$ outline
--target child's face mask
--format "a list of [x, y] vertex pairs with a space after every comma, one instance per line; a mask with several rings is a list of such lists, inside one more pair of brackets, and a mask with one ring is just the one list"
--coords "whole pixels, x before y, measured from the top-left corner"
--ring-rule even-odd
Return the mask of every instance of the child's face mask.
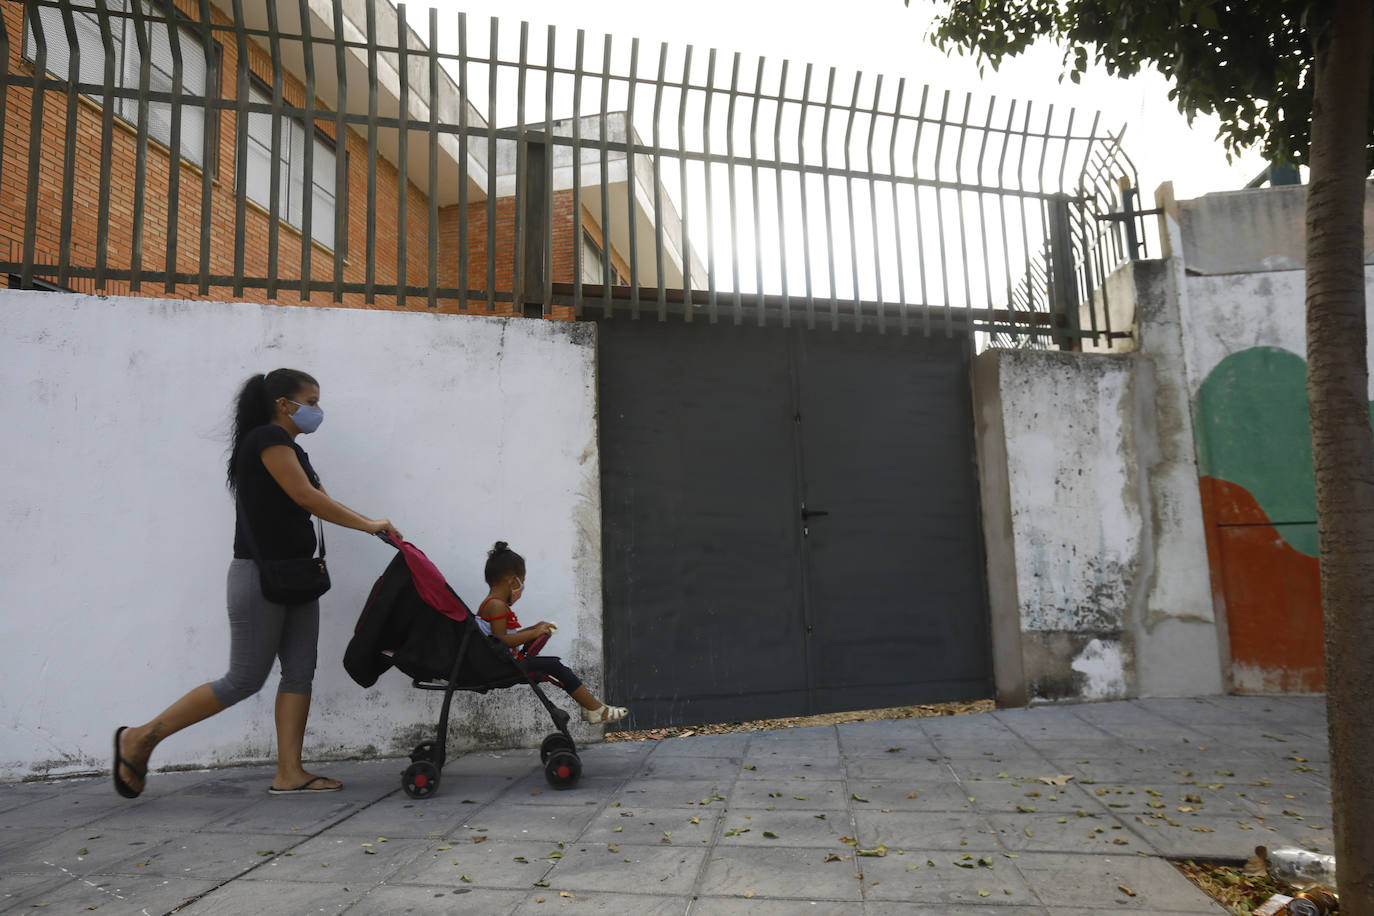
[[511, 593], [509, 604], [514, 605], [519, 599], [523, 593], [523, 581], [516, 577]]

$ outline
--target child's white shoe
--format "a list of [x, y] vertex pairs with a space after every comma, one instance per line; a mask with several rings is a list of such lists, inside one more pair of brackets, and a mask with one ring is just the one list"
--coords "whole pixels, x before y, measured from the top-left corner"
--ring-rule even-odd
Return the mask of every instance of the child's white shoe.
[[628, 716], [628, 709], [623, 707], [604, 705], [596, 710], [581, 709], [582, 717], [585, 723], [596, 725], [614, 723]]

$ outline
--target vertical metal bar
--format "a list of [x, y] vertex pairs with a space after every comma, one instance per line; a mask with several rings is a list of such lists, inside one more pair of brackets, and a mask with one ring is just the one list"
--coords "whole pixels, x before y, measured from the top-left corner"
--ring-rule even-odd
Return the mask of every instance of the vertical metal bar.
[[1125, 226], [1127, 257], [1132, 261], [1139, 257], [1139, 244], [1135, 222], [1136, 218], [1134, 214], [1134, 199], [1137, 192], [1134, 188], [1127, 186], [1122, 188], [1122, 205], [1125, 218]]
[[[427, 247], [427, 307], [433, 309], [437, 307], [438, 262], [439, 237], [438, 222], [438, 159], [439, 143], [438, 122], [439, 62], [437, 54], [438, 36], [438, 9], [430, 6], [428, 18], [428, 70], [429, 84], [427, 169], [428, 173], [427, 199], [428, 203]], [[466, 106], [466, 94], [460, 94], [459, 103]]]
[[[1033, 287], [1032, 270], [1033, 264], [1029, 241], [1029, 227], [1026, 217], [1027, 201], [1021, 197], [1018, 201], [1018, 209], [1020, 217], [1023, 254], [1026, 274], [1025, 281], [1028, 298]], [[1017, 167], [1017, 186], [1019, 191], [1025, 192], [1024, 169], [1026, 151], [1029, 141], [1029, 126], [1034, 103], [1028, 101], [1023, 121]], [[1029, 328], [1034, 326], [1034, 317], [1032, 313], [1027, 318]], [[1030, 311], [1034, 311], [1032, 304]]]
[[181, 146], [181, 112], [183, 85], [183, 61], [180, 43], [180, 31], [176, 22], [177, 14], [175, 8], [169, 6], [166, 11], [165, 25], [168, 33], [172, 58], [172, 99], [170, 111], [170, 134], [169, 141], [166, 234], [166, 248], [164, 292], [171, 293], [175, 291], [179, 227], [179, 202], [182, 153]]
[[497, 90], [499, 75], [499, 20], [494, 16], [490, 19], [487, 139], [487, 216], [486, 265], [486, 310], [488, 314], [495, 313], [496, 257], [496, 211], [498, 158], [494, 119], [497, 111]]
[[137, 98], [137, 124], [133, 226], [131, 252], [131, 274], [130, 289], [136, 292], [141, 290], [143, 238], [146, 214], [148, 131], [148, 96], [151, 72], [150, 34], [140, 3], [132, 4], [134, 29], [139, 50], [139, 82]]
[[[955, 197], [957, 209], [961, 255], [960, 272], [963, 276], [965, 291], [965, 308], [967, 317], [972, 307], [967, 238], [962, 185], [962, 156], [969, 127], [969, 116], [971, 109], [972, 93], [966, 93], [966, 103], [959, 127], [959, 137], [955, 160], [956, 182], [960, 187], [956, 188]], [[951, 337], [953, 332], [952, 324], [946, 324], [946, 336]]]
[[714, 324], [718, 321], [716, 295], [715, 260], [712, 179], [713, 165], [711, 161], [710, 143], [711, 129], [711, 111], [714, 92], [715, 64], [717, 51], [713, 48], [709, 53], [703, 121], [703, 148], [705, 172], [705, 201], [708, 249], [707, 277], [708, 281], [708, 322]]
[[[235, 171], [235, 213], [233, 287], [233, 296], [240, 299], [244, 293], [246, 218], [246, 195], [249, 122], [248, 110], [250, 91], [249, 47], [244, 22], [243, 0], [233, 0], [233, 24], [236, 46], [237, 77], [235, 126], [236, 140]], [[336, 4], [336, 43], [342, 41], [341, 10]], [[343, 87], [341, 82], [340, 96], [342, 110]], [[336, 299], [339, 279], [336, 273]]]
[[[316, 129], [315, 108], [316, 82], [314, 51], [309, 0], [298, 0], [302, 47], [305, 75], [305, 116], [303, 126], [304, 135], [300, 267], [301, 286], [298, 297], [303, 301], [309, 301], [311, 290], [313, 243], [313, 210], [314, 158]], [[339, 164], [336, 157], [336, 169]]]
[[[876, 80], [866, 149], [872, 236], [872, 242], [877, 309], [877, 322], [879, 333], [886, 333], [886, 308], [884, 302], [881, 271], [881, 247], [877, 213], [875, 168], [873, 158], [873, 146], [881, 99], [882, 75], [878, 74]], [[857, 274], [857, 256], [855, 266]]]
[[1067, 164], [1074, 121], [1076, 116], [1076, 109], [1070, 107], [1068, 122], [1065, 130], [1058, 182], [1056, 190], [1062, 193], [1065, 189], [1064, 176]]
[[756, 80], [752, 104], [750, 127], [751, 188], [752, 194], [753, 226], [753, 243], [756, 279], [757, 313], [758, 326], [763, 327], [765, 323], [765, 302], [764, 297], [762, 244], [760, 224], [760, 199], [758, 153], [758, 118], [763, 92], [764, 59], [760, 55], [756, 65]]
[[76, 124], [77, 102], [80, 94], [76, 88], [80, 81], [80, 50], [71, 3], [64, 3], [60, 9], [69, 50], [63, 157], [62, 206], [58, 264], [57, 285], [64, 288], [67, 284], [71, 253], [71, 240], [74, 203], [73, 199], [76, 144]]
[[[114, 112], [115, 55], [111, 20], [107, 0], [95, 0], [104, 54], [101, 141], [100, 163], [109, 163], [112, 159]], [[94, 284], [97, 291], [106, 289], [106, 272], [108, 259], [110, 206], [113, 181], [99, 181], [97, 212], [97, 227], [95, 273]], [[0, 87], [0, 133], [4, 128], [3, 87]], [[121, 19], [121, 29], [125, 20]]]
[[458, 294], [460, 311], [466, 311], [468, 306], [468, 292], [470, 287], [469, 266], [469, 245], [468, 236], [470, 223], [468, 206], [469, 156], [469, 134], [468, 113], [471, 95], [468, 77], [468, 66], [466, 13], [459, 11], [457, 20], [458, 38], [458, 59], [460, 86], [459, 134], [458, 241]]
[[833, 107], [833, 95], [836, 73], [836, 69], [831, 67], [829, 74], [822, 133], [822, 173], [824, 182], [823, 191], [827, 252], [830, 288], [830, 313], [832, 330], [839, 330], [837, 283], [835, 267], [830, 175], [828, 142], [830, 119]]
[[28, 178], [25, 203], [24, 242], [21, 270], [21, 288], [31, 288], [36, 254], [39, 179], [42, 153], [42, 132], [45, 92], [43, 84], [47, 71], [47, 40], [35, 0], [26, 0], [25, 7], [34, 39], [34, 69], [29, 124]]
[[679, 160], [681, 209], [681, 241], [683, 257], [683, 322], [692, 323], [694, 315], [691, 281], [692, 249], [689, 232], [689, 186], [686, 150], [685, 121], [686, 111], [691, 89], [691, 65], [693, 49], [691, 44], [686, 46], [677, 125], [677, 134], [681, 155]]
[[639, 263], [637, 241], [637, 183], [634, 164], [634, 134], [633, 119], [636, 93], [639, 50], [639, 38], [632, 38], [626, 111], [625, 115], [626, 151], [625, 155], [626, 169], [626, 188], [628, 215], [628, 225], [631, 310], [632, 316], [637, 321], [640, 311], [639, 282]]
[[332, 3], [334, 28], [332, 39], [335, 55], [337, 90], [335, 109], [335, 223], [333, 263], [333, 301], [342, 303], [344, 268], [348, 244], [349, 222], [347, 216], [349, 163], [347, 149], [348, 129], [346, 120], [348, 95], [347, 62], [344, 34], [342, 3]]
[[781, 129], [785, 102], [789, 61], [784, 59], [781, 66], [773, 135], [774, 156], [778, 166], [775, 170], [775, 182], [777, 201], [778, 231], [780, 263], [781, 299], [781, 323], [785, 329], [791, 327], [790, 302], [787, 269], [786, 214], [783, 177], [781, 142]]
[[600, 220], [602, 267], [603, 307], [608, 318], [612, 315], [611, 283], [611, 257], [609, 192], [608, 145], [608, 116], [610, 73], [612, 54], [612, 37], [608, 34], [604, 37], [599, 117], [600, 131]]
[[661, 42], [659, 53], [659, 63], [655, 86], [653, 125], [653, 143], [654, 149], [652, 167], [654, 182], [655, 264], [655, 273], [657, 284], [656, 296], [659, 322], [666, 321], [667, 315], [664, 270], [664, 238], [662, 193], [661, 114], [668, 49], [668, 42]]
[[[919, 156], [921, 145], [921, 136], [927, 120], [926, 113], [930, 90], [930, 86], [926, 83], [923, 87], [912, 151], [913, 175], [913, 185], [917, 239], [918, 272], [920, 283], [922, 329], [924, 336], [930, 337], [930, 310], [924, 253], [924, 228], [921, 212], [921, 196]], [[939, 166], [937, 157], [935, 169], [937, 180]], [[937, 186], [937, 203], [939, 191]]]
[[731, 80], [727, 108], [726, 151], [727, 155], [727, 183], [730, 224], [730, 233], [732, 276], [732, 310], [735, 326], [742, 324], [742, 312], [740, 294], [738, 231], [737, 208], [737, 181], [734, 151], [734, 122], [738, 92], [738, 81], [741, 58], [740, 51], [733, 55]]
[[553, 245], [553, 209], [555, 158], [558, 146], [554, 143], [553, 111], [556, 68], [556, 35], [555, 26], [549, 24], [547, 34], [545, 94], [544, 110], [545, 162], [542, 193], [544, 234], [542, 249], [541, 277], [542, 281], [541, 296], [542, 315], [549, 318], [552, 313], [552, 291], [554, 254]]
[[[901, 210], [899, 198], [899, 183], [896, 179], [896, 144], [899, 131], [905, 85], [905, 78], [900, 78], [895, 101], [889, 148], [889, 165], [893, 178], [890, 184], [892, 200], [897, 271], [900, 333], [904, 336], [909, 333], [909, 321], [904, 274], [904, 249], [902, 244], [901, 221]], [[917, 190], [913, 183], [913, 191]]]
[[583, 280], [584, 258], [581, 175], [582, 155], [581, 102], [585, 44], [585, 31], [579, 28], [576, 34], [573, 94], [572, 129], [573, 143], [572, 147], [573, 237], [573, 263], [574, 267], [573, 288], [573, 319], [581, 319], [583, 315]]
[[855, 222], [852, 165], [851, 161], [852, 145], [852, 133], [857, 111], [859, 96], [863, 75], [861, 70], [855, 74], [844, 139], [844, 159], [847, 225], [849, 232], [851, 261], [853, 308], [856, 331], [862, 329], [862, 299], [858, 270], [857, 237]]
[[528, 22], [523, 20], [520, 25], [517, 71], [517, 128], [515, 181], [513, 203], [514, 246], [512, 269], [512, 313], [518, 315], [523, 314], [525, 292], [523, 270], [526, 242], [524, 230], [525, 226], [524, 204], [527, 198], [527, 133], [525, 119], [525, 99], [527, 84]]
[[[282, 134], [285, 127], [283, 90], [284, 74], [281, 63], [280, 40], [276, 3], [268, 3], [266, 7], [268, 19], [269, 42], [272, 70], [271, 133], [268, 239], [268, 259], [266, 293], [268, 299], [275, 299], [278, 293], [280, 226], [283, 210], [289, 211], [289, 175], [282, 176]], [[287, 184], [287, 206], [283, 207], [282, 181], [284, 176]]]
[[[220, 58], [215, 54], [210, 0], [199, 0], [198, 6], [199, 16], [198, 21], [200, 40], [206, 56], [206, 81], [201, 101], [202, 109], [202, 161], [201, 180], [198, 295], [208, 295], [211, 246], [211, 233], [214, 180], [218, 171], [218, 148], [220, 109], [211, 105], [211, 95], [218, 96], [218, 92], [211, 93], [211, 86], [218, 83]], [[102, 158], [101, 162], [107, 162], [109, 158]]]
[[368, 2], [366, 6], [366, 35], [369, 79], [368, 93], [367, 142], [368, 147], [366, 216], [365, 301], [369, 306], [375, 303], [376, 269], [376, 242], [378, 131], [378, 81], [375, 76], [378, 71], [378, 58], [375, 4]]
[[811, 265], [810, 236], [805, 156], [806, 141], [805, 134], [806, 119], [810, 105], [809, 99], [813, 65], [808, 63], [805, 71], [798, 131], [798, 167], [801, 194], [800, 198], [803, 245], [804, 272], [806, 295], [806, 317], [808, 330], [815, 330], [815, 308]]
[[[1053, 312], [1052, 290], [1048, 284], [1055, 282], [1052, 261], [1050, 214], [1050, 203], [1042, 197], [1039, 212], [1041, 223], [1041, 236], [1044, 248], [1047, 310]], [[1048, 104], [1045, 125], [1041, 135], [1040, 159], [1036, 173], [1038, 191], [1043, 195], [1045, 190], [1045, 168], [1049, 150], [1049, 139], [1052, 132], [1054, 105]]]
[[[1007, 227], [1006, 208], [1007, 193], [997, 195], [1002, 244], [1003, 266], [1006, 282], [1006, 294], [1007, 308], [1014, 333], [1015, 314], [1013, 310], [1012, 297], [1013, 290], [1010, 245]], [[1017, 104], [1017, 100], [1013, 99], [1010, 103], [997, 169], [997, 184], [999, 188], [1005, 188], [1005, 166], [1012, 133]]]
[[[990, 253], [988, 248], [987, 227], [984, 192], [979, 191], [977, 195], [978, 200], [979, 230], [982, 249], [982, 261], [985, 284], [984, 289], [985, 303], [990, 310], [993, 306], [990, 270]], [[980, 186], [984, 186], [983, 170], [988, 141], [992, 131], [992, 121], [996, 101], [995, 97], [990, 97], [977, 162], [977, 180]]]
[[397, 237], [395, 282], [396, 286], [395, 304], [399, 309], [406, 306], [408, 215], [408, 154], [410, 119], [409, 103], [410, 99], [409, 50], [409, 29], [404, 1], [395, 4], [399, 83], [398, 99], [399, 117], [397, 140]]
[[937, 136], [935, 163], [936, 175], [936, 194], [937, 228], [939, 243], [940, 265], [943, 299], [943, 307], [946, 335], [949, 336], [952, 323], [948, 276], [949, 272], [946, 254], [946, 244], [943, 220], [943, 183], [941, 177], [941, 164], [945, 129], [947, 125], [950, 91], [945, 89]]

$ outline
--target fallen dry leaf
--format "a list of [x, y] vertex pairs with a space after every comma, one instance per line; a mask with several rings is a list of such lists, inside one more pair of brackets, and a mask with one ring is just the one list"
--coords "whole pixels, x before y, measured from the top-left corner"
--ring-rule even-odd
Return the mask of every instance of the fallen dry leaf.
[[1034, 777], [1035, 780], [1051, 786], [1065, 786], [1070, 780], [1074, 779], [1074, 776], [1065, 774], [1058, 774], [1051, 777], [1042, 776], [1040, 777]]

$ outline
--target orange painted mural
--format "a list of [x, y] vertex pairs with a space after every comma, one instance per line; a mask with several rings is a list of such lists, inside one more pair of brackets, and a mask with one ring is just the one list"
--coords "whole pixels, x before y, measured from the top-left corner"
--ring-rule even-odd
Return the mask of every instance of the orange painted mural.
[[1227, 620], [1234, 690], [1240, 693], [1311, 693], [1324, 691], [1325, 683], [1318, 540], [1304, 359], [1281, 348], [1259, 347], [1232, 353], [1206, 377], [1195, 400], [1193, 414], [1214, 604]]

